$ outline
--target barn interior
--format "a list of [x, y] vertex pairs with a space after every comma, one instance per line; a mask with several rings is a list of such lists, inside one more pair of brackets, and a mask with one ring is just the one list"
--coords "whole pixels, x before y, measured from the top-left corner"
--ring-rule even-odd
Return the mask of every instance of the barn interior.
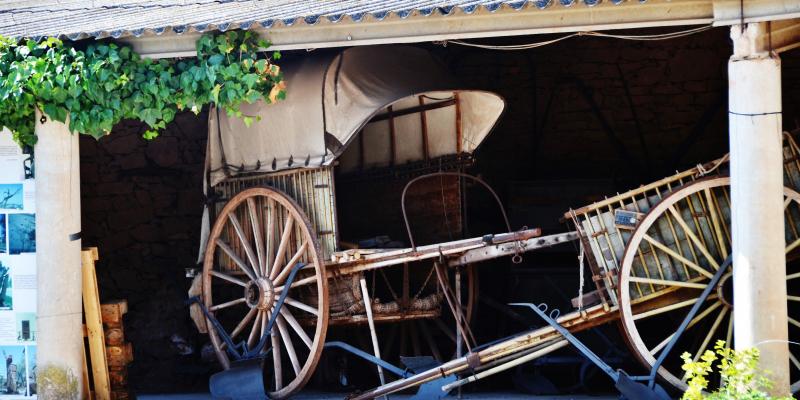
[[[401, 211], [401, 191], [410, 178], [441, 170], [462, 171], [481, 178], [493, 188], [505, 207], [512, 230], [539, 226], [545, 235], [574, 229], [564, 218], [565, 212], [722, 156], [728, 151], [727, 64], [732, 48], [727, 29], [719, 28], [667, 40], [642, 41], [582, 36], [526, 50], [508, 51], [449, 43], [416, 44], [439, 58], [466, 89], [489, 91], [505, 99], [505, 108], [496, 125], [470, 157], [452, 159], [433, 156], [418, 162], [372, 163], [361, 148], [368, 139], [369, 126], [356, 136], [334, 170], [340, 242], [352, 243], [379, 238], [401, 248], [409, 245]], [[80, 138], [83, 243], [101, 249], [97, 270], [101, 299], [126, 298], [130, 304], [125, 332], [135, 351], [128, 378], [137, 393], [207, 391], [209, 376], [220, 369], [207, 336], [197, 332], [186, 301], [200, 249], [201, 221], [208, 199], [203, 192], [209, 109], [198, 114], [181, 113], [157, 140], [143, 140], [144, 124], [124, 121], [99, 142], [86, 136]], [[570, 310], [582, 284], [590, 289], [589, 277], [580, 275], [579, 248], [575, 242], [524, 254], [521, 264], [514, 264], [509, 257], [480, 263], [465, 279], [478, 287], [470, 322], [477, 343], [485, 343], [544, 323], [533, 315], [506, 305], [514, 302], [547, 303], [551, 309]], [[418, 231], [421, 245], [508, 231], [491, 194], [470, 180], [436, 176], [409, 193], [409, 221]], [[612, 384], [572, 349], [565, 350], [464, 388], [468, 392], [512, 387], [521, 392], [537, 394], [606, 392]], [[327, 349], [308, 387], [345, 392], [378, 385], [373, 365]], [[800, 128], [800, 49], [782, 53], [784, 129]], [[579, 335], [613, 364], [634, 371], [638, 368], [613, 322]], [[397, 352], [425, 351], [413, 321], [410, 326], [380, 327], [379, 335], [397, 335]], [[332, 327], [328, 335], [369, 350], [369, 330], [363, 325]], [[521, 44], [553, 39], [556, 35], [470, 40], [483, 46]], [[373, 281], [400, 279], [402, 269], [375, 276]], [[284, 62], [309, 56], [306, 51], [284, 51]], [[386, 124], [393, 110], [385, 109], [372, 123]], [[629, 34], [654, 34], [676, 29], [625, 31]]]

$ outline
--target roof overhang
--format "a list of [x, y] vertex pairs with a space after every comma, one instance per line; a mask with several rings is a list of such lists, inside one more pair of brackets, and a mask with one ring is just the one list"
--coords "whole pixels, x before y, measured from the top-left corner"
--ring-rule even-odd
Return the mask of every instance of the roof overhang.
[[[408, 43], [566, 32], [592, 31], [685, 25], [715, 24], [715, 6], [713, 0], [650, 0], [645, 3], [634, 1], [617, 2], [605, 1], [593, 6], [552, 7], [544, 9], [529, 7], [519, 10], [504, 8], [491, 12], [481, 8], [469, 14], [456, 10], [450, 15], [435, 15], [401, 18], [394, 14], [380, 20], [367, 18], [359, 22], [347, 21], [331, 22], [323, 18], [314, 24], [297, 23], [289, 26], [277, 25], [267, 29], [259, 27], [254, 29], [272, 42], [275, 50], [307, 49], [397, 43]], [[195, 55], [195, 43], [200, 33], [193, 32], [181, 34], [165, 33], [159, 36], [148, 36], [121, 38], [143, 56], [155, 58], [188, 57]]]

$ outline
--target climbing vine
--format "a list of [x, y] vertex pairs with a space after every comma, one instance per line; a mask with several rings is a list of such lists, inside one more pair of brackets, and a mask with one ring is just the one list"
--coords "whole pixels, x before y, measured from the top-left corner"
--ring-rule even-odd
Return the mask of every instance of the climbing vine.
[[153, 139], [181, 110], [191, 110], [197, 115], [205, 105], [214, 104], [232, 116], [241, 117], [248, 126], [255, 117], [242, 114], [239, 107], [243, 102], [251, 103], [261, 99], [271, 103], [285, 98], [285, 87], [280, 69], [273, 61], [280, 59], [280, 53], [274, 51], [269, 58], [258, 52], [270, 45], [249, 31], [231, 31], [223, 34], [204, 34], [197, 42], [197, 57], [177, 60], [154, 60], [142, 58], [129, 47], [109, 42], [73, 43], [51, 38], [40, 41], [29, 40], [17, 41], [0, 37], [0, 125], [9, 128], [19, 145], [33, 145], [36, 140], [34, 132], [36, 107], [52, 120], [69, 123], [70, 130], [99, 138], [109, 133], [114, 125], [123, 119], [137, 119], [149, 126], [143, 135], [147, 139]]

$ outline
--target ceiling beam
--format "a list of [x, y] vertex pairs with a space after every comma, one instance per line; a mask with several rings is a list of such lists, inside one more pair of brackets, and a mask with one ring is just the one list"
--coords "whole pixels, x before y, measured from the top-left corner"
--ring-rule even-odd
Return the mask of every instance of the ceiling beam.
[[714, 26], [740, 25], [742, 22], [746, 23], [785, 20], [786, 19], [800, 18], [800, 1], [794, 0], [713, 0], [713, 10]]

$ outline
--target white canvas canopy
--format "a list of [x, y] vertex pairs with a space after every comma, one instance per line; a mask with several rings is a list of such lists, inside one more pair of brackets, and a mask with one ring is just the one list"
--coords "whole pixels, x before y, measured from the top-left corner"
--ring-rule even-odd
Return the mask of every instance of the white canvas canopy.
[[[241, 107], [244, 114], [261, 117], [248, 128], [241, 119], [212, 109], [209, 118], [208, 162], [210, 185], [215, 185], [228, 177], [243, 173], [261, 172], [266, 173], [288, 169], [329, 165], [344, 152], [359, 132], [378, 132], [359, 142], [367, 164], [374, 166], [388, 165], [389, 161], [400, 162], [420, 160], [424, 155], [433, 157], [461, 152], [472, 153], [491, 130], [502, 113], [505, 103], [501, 97], [493, 93], [462, 89], [440, 61], [425, 50], [407, 46], [353, 47], [339, 52], [319, 51], [282, 65], [287, 87], [286, 100], [272, 104], [257, 103]], [[388, 142], [379, 135], [388, 135], [391, 129], [397, 147], [392, 156], [387, 155]], [[420, 125], [418, 112], [415, 117], [402, 111], [425, 108], [426, 128]], [[409, 133], [426, 129], [428, 149], [424, 150], [418, 135]], [[392, 127], [388, 126], [387, 118], [379, 120], [380, 116], [389, 113]], [[353, 164], [342, 160], [343, 167]]]

